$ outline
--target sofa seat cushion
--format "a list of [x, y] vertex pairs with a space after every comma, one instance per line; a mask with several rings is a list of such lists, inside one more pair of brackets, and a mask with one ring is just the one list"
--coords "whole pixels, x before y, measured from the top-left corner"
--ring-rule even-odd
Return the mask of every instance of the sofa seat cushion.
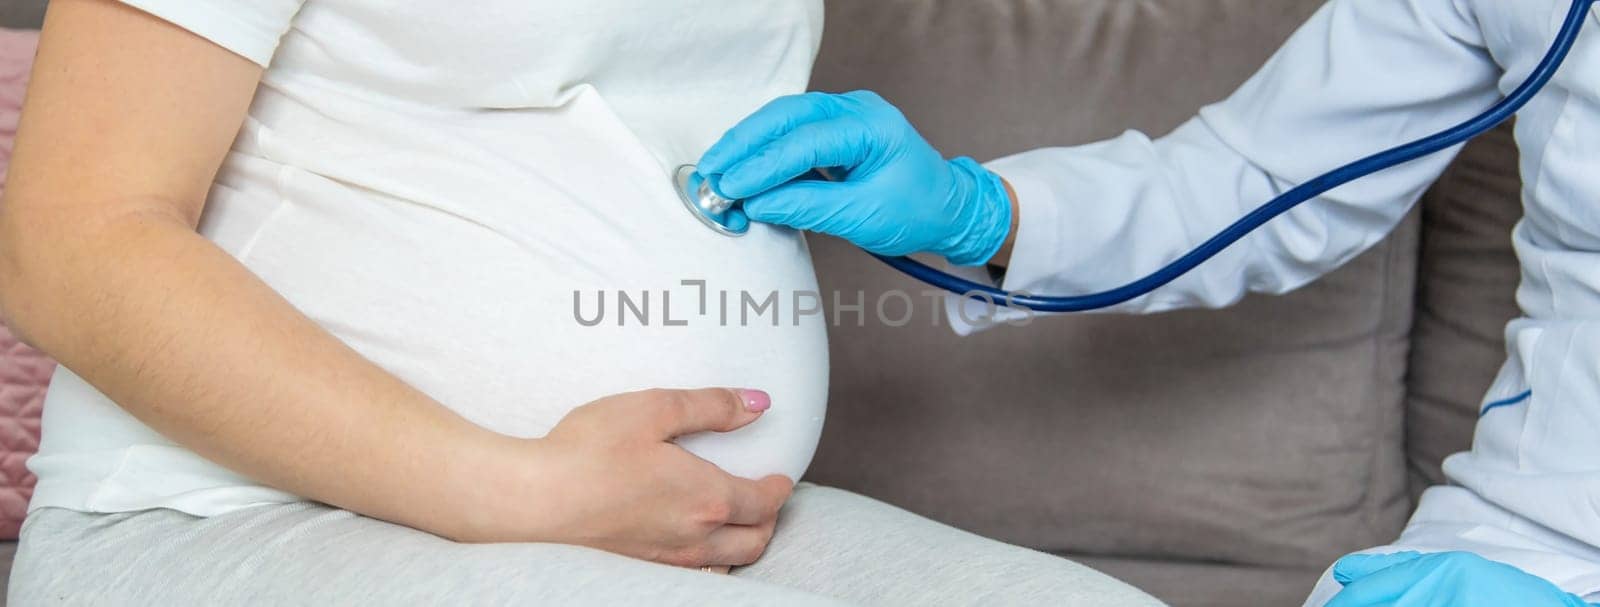
[[1302, 604], [1324, 569], [1291, 569], [1237, 566], [1208, 563], [1091, 557], [1071, 554], [1064, 556], [1141, 588], [1174, 607], [1297, 607]]

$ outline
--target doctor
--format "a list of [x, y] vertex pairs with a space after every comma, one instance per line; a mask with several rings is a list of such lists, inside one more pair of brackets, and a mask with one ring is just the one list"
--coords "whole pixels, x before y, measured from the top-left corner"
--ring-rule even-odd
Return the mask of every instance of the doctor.
[[[1163, 264], [1269, 198], [1334, 166], [1460, 122], [1489, 106], [1521, 82], [1543, 55], [1571, 4], [1565, 0], [1331, 0], [1239, 91], [1158, 140], [1136, 132], [1082, 147], [1034, 150], [981, 166], [966, 157], [947, 161], [889, 104], [872, 93], [810, 94], [778, 99], [731, 129], [698, 163], [722, 196], [744, 200], [751, 219], [836, 235], [881, 255], [935, 252], [982, 281], [1002, 268], [1001, 288], [1045, 294], [1084, 293], [1122, 284]], [[1526, 216], [1512, 234], [1524, 276], [1517, 296], [1524, 315], [1506, 327], [1509, 356], [1487, 395], [1472, 449], [1444, 461], [1452, 485], [1431, 488], [1396, 544], [1341, 558], [1319, 582], [1307, 605], [1574, 606], [1600, 599], [1600, 35], [1587, 33], [1547, 88], [1523, 109], [1517, 125]], [[1336, 189], [1270, 223], [1186, 277], [1115, 309], [1135, 313], [1232, 304], [1249, 292], [1281, 293], [1298, 288], [1380, 241], [1451, 160], [1454, 153], [1427, 157]], [[1025, 312], [1000, 309], [973, 324], [951, 315], [961, 333], [983, 329]], [[819, 166], [836, 169], [837, 183], [794, 179]]]

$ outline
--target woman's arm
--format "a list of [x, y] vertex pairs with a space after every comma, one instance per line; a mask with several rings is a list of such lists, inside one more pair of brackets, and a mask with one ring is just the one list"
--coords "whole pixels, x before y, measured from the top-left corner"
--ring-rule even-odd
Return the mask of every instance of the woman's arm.
[[[211, 183], [239, 127], [262, 72], [256, 64], [147, 14], [107, 0], [55, 0], [49, 9], [0, 217], [0, 308], [17, 331], [151, 427], [214, 461], [275, 487], [352, 510], [458, 539], [574, 541], [684, 564], [733, 564], [763, 546], [788, 482], [737, 480], [688, 455], [618, 447], [624, 440], [558, 427], [560, 441], [513, 440], [477, 427], [368, 361], [304, 316], [240, 263], [194, 231]], [[631, 436], [639, 444], [670, 445], [661, 433], [736, 428], [760, 415], [728, 391], [633, 394], [579, 410], [627, 426], [621, 417], [666, 420]], [[599, 462], [615, 465], [609, 476], [590, 479], [574, 472]], [[713, 536], [713, 531], [730, 521], [757, 531]], [[613, 520], [584, 519], [583, 512], [604, 512]], [[600, 510], [597, 500], [621, 509]]]
[[[0, 299], [10, 325], [153, 428], [214, 460], [280, 488], [414, 526], [441, 522], [452, 505], [415, 500], [414, 478], [459, 479], [465, 471], [428, 468], [466, 464], [469, 457], [428, 461], [406, 444], [492, 444], [468, 423], [376, 368], [304, 317], [233, 258], [194, 231], [214, 174], [233, 140], [261, 74], [259, 66], [131, 8], [108, 2], [61, 0], [49, 10], [24, 111], [0, 222]], [[410, 466], [416, 474], [391, 474]]]

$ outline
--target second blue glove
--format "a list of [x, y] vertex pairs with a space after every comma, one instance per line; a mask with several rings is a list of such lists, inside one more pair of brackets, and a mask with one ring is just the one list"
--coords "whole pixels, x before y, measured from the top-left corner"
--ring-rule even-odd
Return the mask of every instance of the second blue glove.
[[1328, 607], [1592, 607], [1576, 596], [1564, 592], [1548, 581], [1506, 564], [1488, 560], [1469, 552], [1447, 552], [1424, 554], [1408, 551], [1389, 554], [1359, 554], [1346, 556], [1336, 563], [1333, 570], [1335, 579], [1346, 587], [1325, 605]]

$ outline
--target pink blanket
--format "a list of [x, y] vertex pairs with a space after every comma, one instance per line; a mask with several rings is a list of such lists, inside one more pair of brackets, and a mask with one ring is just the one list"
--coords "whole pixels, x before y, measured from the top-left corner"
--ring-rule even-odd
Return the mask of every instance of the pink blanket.
[[[21, 342], [0, 322], [0, 539], [15, 539], [36, 479], [24, 467], [25, 460], [37, 450], [40, 428], [40, 416], [46, 385], [56, 363]], [[3, 189], [29, 69], [37, 46], [38, 32], [0, 28], [0, 192]]]

